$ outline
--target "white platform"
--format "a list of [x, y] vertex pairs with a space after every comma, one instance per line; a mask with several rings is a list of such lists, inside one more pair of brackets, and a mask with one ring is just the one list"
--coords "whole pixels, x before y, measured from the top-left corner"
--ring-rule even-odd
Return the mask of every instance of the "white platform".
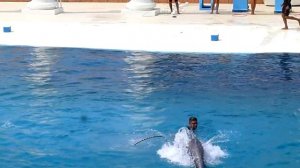
[[45, 15], [56, 15], [62, 13], [63, 13], [63, 8], [61, 7], [56, 9], [50, 10], [36, 10], [30, 9], [26, 7], [27, 8], [22, 9], [22, 13], [29, 14], [35, 14], [40, 15], [38, 14]]
[[[23, 45], [45, 47], [70, 47], [104, 49], [127, 50], [154, 51], [167, 52], [234, 53], [254, 53], [277, 52], [300, 53], [300, 27], [298, 22], [289, 20], [289, 30], [280, 30], [284, 25], [280, 14], [274, 14], [274, 7], [268, 7], [262, 4], [258, 4], [256, 15], [252, 15], [248, 12], [241, 14], [232, 14], [232, 4], [222, 4], [219, 9], [220, 15], [214, 15], [208, 13], [211, 11], [199, 11], [199, 4], [189, 4], [175, 19], [169, 14], [161, 14], [154, 17], [126, 17], [121, 12], [125, 7], [125, 3], [63, 3], [65, 13], [58, 15], [29, 15], [19, 12], [27, 3], [0, 3], [3, 8], [0, 14], [0, 29], [4, 26], [11, 26], [13, 32], [9, 33], [0, 32], [0, 45]], [[156, 6], [162, 10], [169, 10], [168, 4], [159, 4]], [[219, 34], [219, 41], [211, 41], [211, 34]], [[291, 15], [300, 13], [300, 8], [295, 7]], [[7, 12], [3, 11], [4, 8]]]
[[155, 8], [152, 10], [144, 11], [130, 10], [126, 8], [122, 10], [122, 14], [127, 15], [139, 16], [144, 17], [151, 17], [156, 16], [160, 13], [160, 9], [159, 8]]

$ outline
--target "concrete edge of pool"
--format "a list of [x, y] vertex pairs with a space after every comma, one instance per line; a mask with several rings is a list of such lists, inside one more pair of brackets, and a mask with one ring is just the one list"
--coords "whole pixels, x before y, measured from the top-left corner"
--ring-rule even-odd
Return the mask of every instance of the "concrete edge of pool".
[[[295, 21], [289, 21], [290, 30], [281, 30], [283, 23], [280, 15], [273, 13], [273, 9], [262, 5], [257, 6], [257, 15], [251, 15], [248, 13], [232, 14], [231, 11], [232, 6], [227, 4], [220, 4], [220, 15], [211, 15], [206, 11], [198, 11], [198, 4], [190, 4], [177, 18], [173, 18], [168, 14], [162, 14], [155, 17], [149, 17], [131, 16], [125, 15], [120, 12], [124, 7], [126, 3], [63, 3], [65, 13], [57, 15], [39, 15], [25, 14], [18, 11], [27, 4], [25, 3], [0, 3], [4, 7], [5, 11], [0, 12], [0, 24], [1, 28], [0, 37], [0, 45], [22, 45], [31, 46], [64, 47], [127, 50], [155, 51], [172, 52], [198, 52], [221, 53], [260, 53], [277, 52], [300, 53], [300, 25]], [[300, 7], [293, 7], [293, 14], [300, 17]], [[6, 33], [1, 30], [5, 26], [10, 26], [13, 32]], [[211, 41], [211, 35], [219, 34], [219, 41]], [[162, 9], [167, 9], [167, 4], [157, 4]]]

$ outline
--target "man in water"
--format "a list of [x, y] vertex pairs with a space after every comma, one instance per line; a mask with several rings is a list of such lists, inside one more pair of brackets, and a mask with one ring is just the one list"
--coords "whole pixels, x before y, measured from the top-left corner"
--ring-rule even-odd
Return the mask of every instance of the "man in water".
[[197, 123], [197, 118], [195, 117], [190, 117], [189, 120], [188, 126], [180, 128], [178, 132], [184, 132], [187, 136], [189, 140], [196, 138], [196, 136], [195, 132], [197, 128], [198, 122]]
[[184, 143], [184, 145], [187, 149], [188, 154], [190, 155], [192, 160], [197, 168], [201, 168], [205, 167], [204, 162], [204, 152], [203, 147], [201, 143], [197, 138], [195, 132], [197, 128], [198, 123], [196, 117], [190, 117], [188, 126], [186, 127], [181, 128], [178, 132], [183, 133], [186, 135], [182, 140], [182, 137], [178, 139], [180, 141]]
[[195, 117], [190, 117], [189, 120], [189, 124], [188, 129], [194, 131], [197, 129], [197, 123], [198, 125], [197, 120], [197, 118]]

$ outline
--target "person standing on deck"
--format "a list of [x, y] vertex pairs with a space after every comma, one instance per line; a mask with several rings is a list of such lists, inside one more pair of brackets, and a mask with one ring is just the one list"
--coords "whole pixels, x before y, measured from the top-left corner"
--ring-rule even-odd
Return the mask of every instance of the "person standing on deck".
[[251, 0], [251, 15], [254, 15], [255, 13], [255, 11], [257, 0]]
[[213, 0], [211, 8], [211, 13], [212, 15], [215, 8], [216, 10], [216, 14], [219, 14], [218, 10], [219, 8], [219, 0]]
[[[175, 2], [176, 7], [177, 11], [177, 14], [180, 14], [179, 9], [179, 5], [178, 0], [174, 0]], [[169, 5], [171, 13], [172, 15], [173, 13], [173, 11], [172, 0], [169, 0]]]

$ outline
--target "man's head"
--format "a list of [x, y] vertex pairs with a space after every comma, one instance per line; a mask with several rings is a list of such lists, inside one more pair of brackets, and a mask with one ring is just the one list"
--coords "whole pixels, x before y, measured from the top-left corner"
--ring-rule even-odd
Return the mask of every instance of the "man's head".
[[196, 130], [197, 126], [197, 118], [195, 117], [190, 117], [189, 120], [189, 129], [194, 130]]

